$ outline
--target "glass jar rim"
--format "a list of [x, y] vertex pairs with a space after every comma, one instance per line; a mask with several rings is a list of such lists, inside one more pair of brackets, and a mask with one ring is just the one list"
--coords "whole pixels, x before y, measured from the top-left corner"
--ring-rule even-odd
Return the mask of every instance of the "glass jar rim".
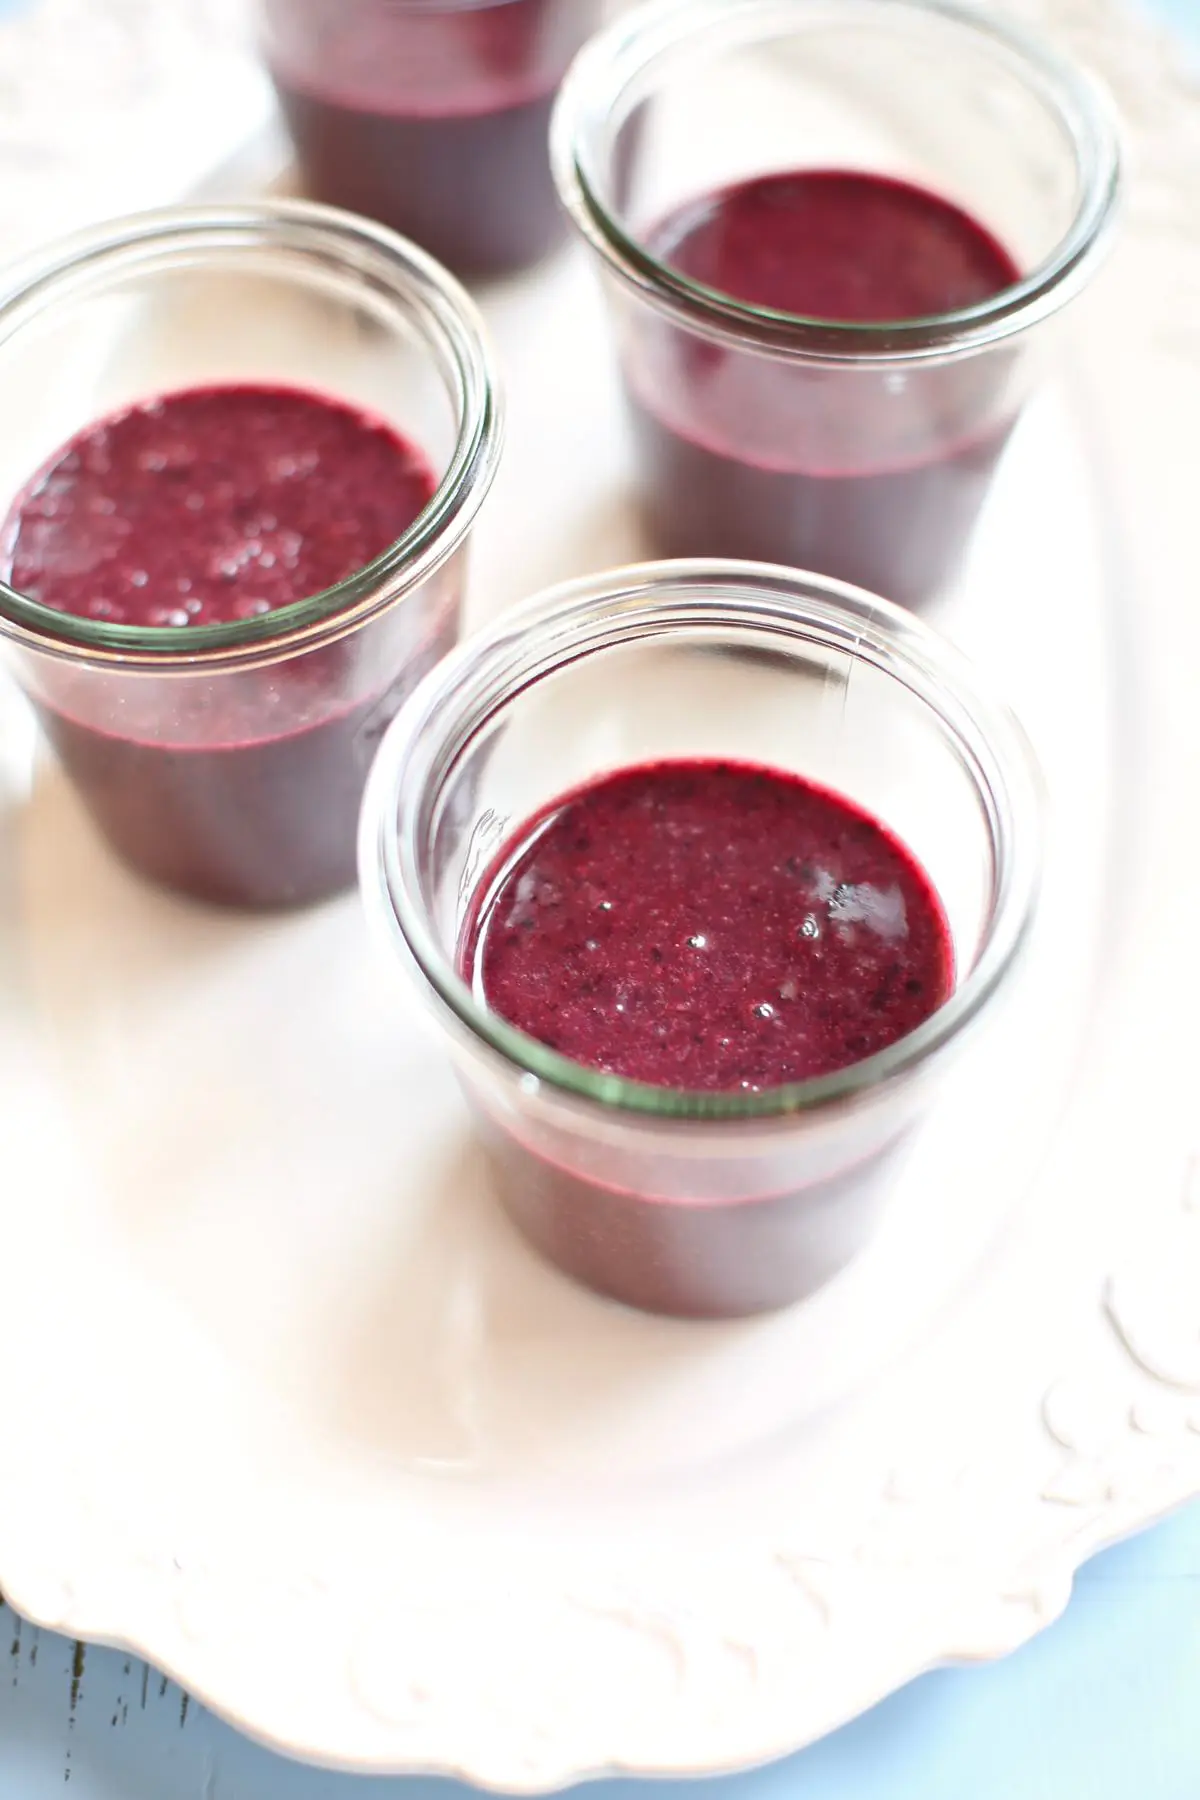
[[103, 290], [106, 282], [198, 264], [205, 254], [230, 256], [281, 249], [322, 253], [345, 274], [403, 295], [416, 308], [418, 327], [452, 376], [460, 414], [453, 454], [429, 503], [399, 538], [371, 562], [338, 584], [250, 619], [174, 627], [113, 624], [64, 614], [31, 599], [0, 579], [0, 635], [45, 655], [169, 673], [172, 668], [246, 666], [341, 637], [422, 584], [461, 545], [494, 479], [503, 443], [503, 411], [499, 383], [483, 320], [463, 287], [426, 252], [385, 227], [334, 208], [299, 199], [231, 205], [175, 206], [129, 215], [59, 240], [9, 269], [0, 288], [0, 348], [55, 305]]
[[492, 10], [524, 3], [524, 0], [385, 0], [385, 4], [399, 11], [436, 13], [443, 13]]
[[374, 0], [375, 4], [401, 12], [440, 14], [474, 11], [495, 10], [514, 5], [525, 4], [527, 0]]
[[[563, 584], [517, 607], [462, 645], [425, 678], [386, 732], [368, 779], [360, 822], [359, 867], [365, 903], [380, 936], [431, 992], [445, 1024], [538, 1087], [615, 1112], [679, 1121], [761, 1122], [829, 1108], [913, 1074], [975, 1018], [1003, 979], [1029, 934], [1040, 876], [1042, 782], [1036, 759], [1019, 721], [962, 654], [905, 609], [845, 582], [780, 566], [727, 560], [635, 564]], [[672, 1090], [588, 1069], [540, 1043], [480, 1003], [441, 947], [423, 900], [416, 832], [423, 801], [476, 732], [517, 687], [523, 691], [579, 655], [676, 631], [772, 634], [790, 640], [815, 642], [890, 675], [937, 713], [985, 799], [996, 851], [990, 919], [980, 952], [948, 1000], [916, 1029], [882, 1051], [831, 1074], [753, 1094]]]
[[[1026, 329], [1059, 309], [1088, 281], [1106, 247], [1117, 209], [1121, 185], [1121, 149], [1115, 109], [1100, 82], [1019, 25], [994, 18], [968, 0], [735, 0], [651, 0], [595, 36], [577, 56], [560, 89], [551, 126], [551, 158], [560, 198], [577, 228], [615, 274], [655, 308], [720, 341], [757, 347], [816, 364], [877, 363], [939, 359], [974, 353]], [[749, 42], [770, 30], [847, 23], [857, 17], [897, 25], [930, 18], [963, 30], [997, 55], [1054, 109], [1076, 149], [1081, 191], [1072, 224], [1047, 258], [1018, 281], [986, 301], [927, 318], [868, 324], [805, 317], [745, 302], [687, 276], [654, 255], [606, 206], [591, 164], [588, 140], [593, 129], [617, 113], [622, 98], [650, 64], [717, 26], [731, 39]]]

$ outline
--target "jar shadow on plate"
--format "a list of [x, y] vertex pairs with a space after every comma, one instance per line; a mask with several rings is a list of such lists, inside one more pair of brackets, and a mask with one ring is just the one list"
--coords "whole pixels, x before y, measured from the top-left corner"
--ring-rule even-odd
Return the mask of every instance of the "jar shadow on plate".
[[517, 1470], [601, 1472], [614, 1461], [639, 1470], [658, 1461], [655, 1430], [636, 1421], [669, 1410], [702, 1369], [754, 1328], [731, 1325], [692, 1329], [602, 1302], [547, 1266], [526, 1246], [500, 1209], [453, 1078], [381, 986], [353, 898], [301, 914], [259, 919], [197, 907], [146, 885], [111, 857], [65, 780], [50, 764], [17, 812], [18, 916], [27, 947], [28, 998], [90, 1180], [75, 1204], [110, 1221], [119, 1251], [303, 1436], [346, 1457], [427, 1475], [487, 1476]]
[[[221, 1356], [246, 1390], [340, 1473], [382, 1466], [390, 1478], [633, 1497], [708, 1472], [729, 1474], [776, 1440], [800, 1444], [823, 1416], [929, 1332], [959, 1282], [1003, 1229], [1013, 1201], [1002, 1158], [988, 1181], [971, 1149], [987, 1099], [967, 1080], [898, 1166], [883, 1223], [861, 1256], [812, 1298], [766, 1319], [701, 1324], [651, 1317], [593, 1296], [539, 1259], [504, 1215], [451, 1072], [377, 968], [353, 898], [302, 914], [255, 920], [183, 904], [137, 880], [108, 854], [61, 775], [47, 769], [17, 812], [18, 927], [36, 1024], [91, 1180], [72, 1203]], [[1011, 1068], [1013, 1036], [1003, 1031], [990, 1066]], [[1016, 1009], [1017, 1042], [1029, 1018]]]

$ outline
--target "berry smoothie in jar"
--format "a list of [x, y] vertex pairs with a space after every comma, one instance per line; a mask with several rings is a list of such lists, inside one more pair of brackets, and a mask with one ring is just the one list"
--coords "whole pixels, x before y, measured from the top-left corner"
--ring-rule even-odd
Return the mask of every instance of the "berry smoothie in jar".
[[563, 71], [600, 19], [600, 0], [261, 0], [264, 49], [308, 192], [318, 199], [376, 218], [422, 245], [461, 275], [482, 276], [506, 274], [538, 261], [559, 243], [566, 232], [549, 171], [548, 134], [551, 111]]
[[1085, 290], [1110, 240], [1120, 186], [1120, 152], [1110, 107], [1089, 75], [1007, 20], [950, 0], [655, 0], [592, 40], [564, 81], [552, 131], [553, 167], [563, 201], [605, 280], [637, 460], [634, 496], [657, 552], [678, 556], [759, 558], [829, 574], [919, 609], [952, 588], [1022, 411], [1051, 363], [1057, 316]]
[[692, 562], [646, 564], [570, 585], [518, 610], [456, 651], [407, 703], [383, 742], [364, 803], [359, 869], [377, 936], [438, 1025], [488, 1155], [499, 1199], [520, 1231], [555, 1267], [601, 1295], [650, 1311], [692, 1318], [736, 1317], [784, 1306], [823, 1285], [867, 1242], [908, 1140], [976, 1023], [1009, 981], [1032, 917], [1040, 857], [1039, 781], [1020, 727], [960, 657], [902, 609], [841, 584], [765, 565]]
[[[499, 438], [487, 358], [470, 303], [434, 263], [384, 233], [303, 205], [145, 215], [54, 250], [0, 312], [0, 368], [45, 363], [44, 408], [26, 435], [42, 454], [12, 495], [0, 538], [0, 634], [57, 758], [111, 849], [141, 876], [196, 899], [252, 909], [300, 905], [338, 894], [353, 882], [356, 815], [373, 751], [400, 703], [457, 639], [464, 541], [491, 479]], [[52, 378], [85, 348], [94, 355], [88, 387]], [[174, 376], [147, 388], [143, 365], [157, 361]], [[47, 450], [56, 425], [73, 414], [84, 421]], [[23, 451], [20, 433], [7, 448], [10, 481]], [[262, 326], [279, 318], [274, 350]], [[463, 387], [443, 375], [446, 357]]]

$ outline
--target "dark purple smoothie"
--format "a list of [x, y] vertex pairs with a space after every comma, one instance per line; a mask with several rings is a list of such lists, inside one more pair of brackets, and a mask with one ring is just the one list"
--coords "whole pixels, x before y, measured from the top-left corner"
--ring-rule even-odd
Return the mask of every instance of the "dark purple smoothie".
[[[837, 365], [817, 368], [715, 344], [653, 318], [631, 352], [630, 373], [635, 429], [651, 526], [662, 548], [671, 554], [733, 556], [771, 560], [846, 579], [915, 607], [931, 597], [955, 570], [1014, 420], [1005, 393], [1010, 364], [1004, 351], [924, 366]], [[917, 186], [871, 174], [805, 169], [765, 176], [694, 201], [662, 222], [647, 241], [655, 256], [699, 283], [756, 307], [814, 320], [880, 326], [946, 314], [989, 300], [1020, 278], [1012, 257], [984, 227], [953, 204]]]
[[[44, 467], [13, 506], [4, 529], [4, 575], [18, 591], [56, 611], [101, 623], [163, 628], [248, 620], [337, 585], [387, 549], [425, 508], [436, 485], [425, 458], [389, 426], [339, 402], [292, 388], [249, 386], [192, 390], [153, 400], [88, 426]], [[204, 900], [253, 907], [299, 904], [337, 892], [354, 881], [357, 811], [375, 744], [407, 692], [455, 636], [455, 608], [449, 601], [439, 612], [386, 629], [382, 621], [343, 641], [258, 669], [181, 677], [114, 673], [100, 718], [95, 680], [81, 682], [66, 662], [58, 686], [41, 700], [41, 719], [60, 759], [116, 853], [142, 874]]]
[[548, 147], [550, 117], [560, 77], [600, 14], [592, 0], [355, 0], [267, 0], [268, 57], [307, 188], [316, 197], [380, 220], [417, 242], [459, 274], [483, 276], [505, 273], [535, 262], [557, 244], [566, 232], [550, 174]]
[[[525, 827], [480, 885], [463, 940], [463, 974], [492, 1010], [561, 1054], [593, 1070], [688, 1093], [756, 1093], [841, 1070], [897, 1042], [943, 1005], [953, 987], [953, 955], [946, 917], [926, 875], [899, 841], [847, 800], [798, 778], [755, 766], [696, 761], [626, 769], [566, 796]], [[846, 1182], [825, 1181], [819, 1194], [731, 1192], [723, 1205], [656, 1197], [651, 1170], [643, 1193], [593, 1167], [585, 1177], [483, 1120], [507, 1206], [530, 1237], [560, 1266], [592, 1287], [652, 1310], [697, 1316], [761, 1310], [795, 1294], [794, 1236], [812, 1229], [803, 1207], [854, 1204]]]
[[951, 986], [952, 960], [945, 917], [926, 876], [897, 840], [843, 798], [796, 778], [753, 766], [685, 761], [624, 770], [556, 802], [551, 811], [527, 825], [483, 896], [464, 954], [472, 981], [491, 1009], [570, 1060], [636, 1081], [689, 1091], [761, 1091], [831, 1073], [877, 1052], [911, 1031], [944, 1001]]

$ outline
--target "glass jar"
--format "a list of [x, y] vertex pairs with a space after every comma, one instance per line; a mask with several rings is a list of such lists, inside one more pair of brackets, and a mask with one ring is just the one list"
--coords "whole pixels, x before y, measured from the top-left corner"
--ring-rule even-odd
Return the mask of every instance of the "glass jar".
[[260, 0], [264, 49], [308, 189], [317, 198], [374, 217], [415, 239], [460, 274], [493, 276], [538, 261], [566, 235], [549, 168], [548, 129], [556, 89], [572, 57], [599, 22], [602, 0]]
[[374, 749], [403, 698], [457, 639], [465, 541], [496, 471], [501, 435], [495, 383], [478, 318], [466, 295], [431, 259], [379, 227], [305, 203], [172, 210], [121, 221], [53, 247], [16, 271], [0, 308], [0, 389], [9, 423], [0, 452], [0, 493], [15, 497], [46, 459], [85, 425], [162, 392], [237, 383], [295, 384], [364, 407], [420, 445], [438, 482], [432, 500], [392, 547], [341, 585], [259, 616], [222, 623], [154, 627], [113, 623], [54, 611], [0, 581], [0, 641], [63, 766], [110, 845], [131, 867], [158, 883], [210, 902], [261, 908], [314, 902], [354, 883], [357, 810]]
[[[564, 83], [553, 126], [552, 154], [560, 195], [604, 274], [626, 386], [648, 525], [663, 554], [761, 557], [838, 576], [918, 607], [945, 588], [956, 571], [1014, 423], [1044, 364], [1048, 323], [1093, 275], [1115, 214], [1120, 154], [1109, 106], [1092, 81], [1028, 34], [985, 11], [940, 0], [665, 0], [626, 16], [586, 47]], [[722, 280], [777, 294], [807, 266], [799, 291], [827, 301], [832, 317], [807, 316], [730, 296]], [[783, 252], [778, 175], [807, 172], [805, 237]], [[935, 283], [939, 304], [931, 316], [906, 316], [917, 301]], [[852, 287], [832, 286], [838, 256], [854, 257]], [[941, 295], [986, 291], [986, 297], [944, 311]], [[837, 242], [856, 220], [851, 250]]]
[[[382, 942], [440, 1028], [492, 1161], [502, 1203], [531, 1242], [564, 1271], [600, 1293], [648, 1310], [694, 1317], [733, 1316], [779, 1307], [813, 1289], [840, 1268], [864, 1241], [888, 1185], [888, 1164], [936, 1090], [948, 1064], [1006, 986], [1031, 921], [1040, 863], [1040, 785], [1017, 723], [958, 654], [902, 609], [835, 582], [765, 565], [677, 562], [622, 569], [555, 590], [465, 644], [422, 684], [386, 735], [364, 799], [359, 870], [369, 912]], [[870, 1058], [823, 1078], [762, 1092], [684, 1092], [630, 1082], [568, 1061], [495, 1015], [460, 974], [464, 929], [478, 885], [513, 832], [563, 793], [615, 768], [673, 758], [727, 758], [791, 771], [843, 795], [897, 835], [927, 871], [946, 911], [958, 976], [950, 999], [911, 1034]]]

